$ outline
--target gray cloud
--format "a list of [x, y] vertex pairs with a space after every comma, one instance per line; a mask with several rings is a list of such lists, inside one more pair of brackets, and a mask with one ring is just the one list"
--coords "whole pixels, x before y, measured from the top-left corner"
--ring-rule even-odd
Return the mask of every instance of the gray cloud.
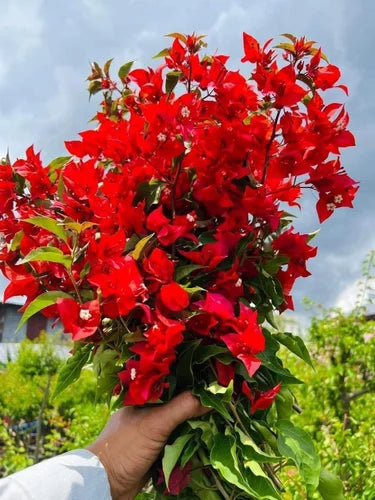
[[[88, 127], [87, 122], [95, 112], [97, 102], [88, 102], [85, 80], [92, 60], [102, 61], [115, 56], [115, 68], [125, 61], [136, 59], [137, 65], [156, 64], [150, 57], [168, 44], [162, 36], [171, 31], [206, 33], [210, 50], [231, 55], [233, 68], [237, 66], [242, 54], [242, 31], [247, 31], [263, 41], [280, 33], [289, 32], [317, 40], [331, 60], [342, 68], [343, 81], [349, 85], [351, 92], [347, 107], [352, 117], [351, 127], [357, 138], [358, 147], [343, 153], [343, 162], [350, 174], [362, 182], [355, 210], [341, 210], [325, 223], [315, 242], [319, 247], [319, 255], [309, 266], [313, 276], [297, 283], [295, 293], [296, 311], [301, 313], [300, 300], [305, 294], [327, 305], [335, 304], [360, 276], [360, 263], [366, 252], [375, 246], [374, 221], [374, 179], [373, 170], [375, 119], [373, 93], [375, 78], [373, 60], [375, 4], [369, 0], [354, 2], [347, 0], [318, 0], [301, 2], [294, 0], [213, 0], [179, 3], [169, 0], [106, 0], [67, 0], [63, 3], [38, 0], [13, 0], [4, 6], [0, 23], [0, 151], [5, 152], [8, 146], [13, 157], [21, 156], [28, 145], [34, 143], [47, 161], [64, 153], [62, 141], [76, 137], [77, 132]], [[305, 205], [306, 210], [296, 225], [300, 231], [314, 231], [318, 226], [312, 197]]]

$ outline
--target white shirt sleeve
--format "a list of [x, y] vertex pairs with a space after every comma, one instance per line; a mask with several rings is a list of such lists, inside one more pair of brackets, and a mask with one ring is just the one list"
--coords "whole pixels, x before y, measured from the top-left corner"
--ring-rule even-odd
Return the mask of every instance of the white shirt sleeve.
[[111, 500], [110, 488], [106, 472], [98, 457], [87, 450], [80, 449], [57, 456], [34, 465], [0, 480], [0, 500]]

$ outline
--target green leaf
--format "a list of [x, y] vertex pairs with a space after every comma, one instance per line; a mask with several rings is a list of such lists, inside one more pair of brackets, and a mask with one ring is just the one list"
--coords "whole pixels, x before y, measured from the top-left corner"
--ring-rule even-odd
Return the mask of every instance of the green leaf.
[[231, 400], [233, 392], [233, 379], [227, 387], [225, 387], [215, 382], [212, 383], [205, 389], [215, 395], [220, 395], [223, 402], [225, 402], [229, 403]]
[[235, 453], [235, 440], [232, 436], [219, 434], [215, 436], [213, 445], [210, 456], [211, 463], [214, 468], [219, 471], [221, 475], [225, 480], [250, 494], [252, 493], [249, 489], [240, 471], [237, 457]]
[[333, 473], [322, 468], [320, 475], [318, 490], [324, 500], [344, 500], [343, 487], [341, 480]]
[[221, 475], [225, 480], [249, 494], [250, 496], [260, 500], [281, 500], [280, 496], [274, 488], [271, 482], [256, 462], [250, 461], [249, 466], [249, 470], [242, 471], [238, 459], [236, 452], [236, 442], [233, 436], [219, 434], [215, 436], [214, 444], [210, 456], [212, 466], [219, 471]]
[[209, 421], [197, 420], [190, 420], [186, 423], [188, 423], [192, 429], [197, 430], [197, 429], [201, 431], [201, 441], [206, 445], [208, 449], [211, 449], [213, 444], [213, 438], [218, 432], [214, 419], [213, 419], [211, 415]]
[[191, 438], [192, 438], [193, 434], [188, 434], [177, 437], [173, 444], [165, 446], [164, 453], [162, 461], [162, 467], [166, 484], [168, 488], [169, 483], [169, 479], [172, 472], [177, 463], [180, 456], [185, 446]]
[[53, 394], [52, 399], [53, 399], [79, 378], [83, 367], [87, 364], [91, 354], [93, 346], [92, 344], [87, 344], [82, 347], [80, 346], [75, 350], [73, 354], [65, 363], [59, 373], [55, 390]]
[[247, 480], [254, 492], [256, 492], [256, 498], [275, 499], [282, 500], [282, 498], [276, 490], [270, 478], [266, 474], [263, 470], [261, 466], [256, 461], [252, 460], [250, 461], [246, 461], [244, 465], [245, 465], [246, 469], [245, 476]]
[[255, 234], [251, 233], [241, 238], [238, 243], [235, 250], [235, 254], [236, 256], [240, 256], [244, 254], [250, 244], [254, 239], [254, 235]]
[[203, 292], [206, 290], [203, 288], [198, 286], [190, 287], [183, 285], [180, 286], [189, 294], [190, 298], [197, 293]]
[[164, 36], [174, 38], [176, 38], [183, 42], [184, 43], [186, 43], [186, 36], [182, 34], [177, 32], [172, 32], [174, 33], [170, 33]]
[[112, 58], [108, 60], [107, 60], [104, 65], [103, 68], [104, 73], [108, 79], [109, 75], [109, 72], [111, 64], [113, 60], [113, 58]]
[[249, 460], [254, 460], [261, 463], [276, 463], [280, 462], [280, 458], [281, 457], [267, 454], [261, 450], [257, 444], [248, 436], [238, 428], [236, 428], [236, 431], [239, 436], [240, 440], [240, 445], [244, 459]]
[[159, 53], [154, 56], [153, 55], [153, 59], [159, 58], [161, 57], [165, 57], [169, 55], [169, 49], [167, 48], [164, 49], [159, 52]]
[[234, 421], [230, 414], [227, 408], [225, 403], [219, 395], [215, 395], [210, 392], [202, 387], [198, 387], [193, 389], [193, 395], [198, 396], [203, 406], [213, 408], [219, 412], [224, 418], [231, 422]]
[[187, 444], [181, 456], [180, 465], [183, 468], [189, 462], [200, 447], [201, 446], [200, 441], [191, 439]]
[[79, 234], [86, 229], [98, 225], [92, 222], [86, 222], [82, 223], [74, 222], [67, 222], [63, 224], [66, 229], [72, 230], [78, 233]]
[[192, 362], [194, 364], [201, 364], [203, 363], [212, 357], [215, 357], [221, 354], [228, 354], [228, 349], [224, 347], [216, 345], [207, 345], [205, 346], [201, 346], [195, 351], [194, 356]]
[[272, 310], [270, 311], [268, 311], [265, 315], [265, 317], [268, 322], [273, 328], [278, 329], [278, 327], [275, 321], [274, 315]]
[[148, 211], [152, 205], [159, 203], [161, 193], [165, 183], [158, 179], [153, 179], [148, 182], [144, 182], [140, 183], [138, 187], [136, 196], [133, 203], [137, 203], [142, 200], [146, 200], [146, 207]]
[[34, 261], [42, 261], [53, 262], [58, 263], [63, 265], [67, 268], [70, 268], [72, 263], [72, 258], [68, 255], [64, 254], [60, 249], [53, 247], [41, 247], [32, 251], [19, 262], [21, 264]]
[[300, 337], [289, 332], [278, 332], [272, 336], [279, 342], [285, 346], [293, 353], [303, 360], [309, 365], [313, 368], [313, 365], [308, 351], [301, 337]]
[[154, 237], [154, 233], [151, 233], [151, 234], [143, 238], [137, 242], [134, 249], [130, 254], [133, 258], [133, 259], [137, 260], [141, 258], [144, 254], [149, 243], [152, 239]]
[[93, 368], [98, 378], [102, 373], [111, 369], [115, 362], [118, 358], [118, 353], [112, 349], [107, 349], [103, 343], [96, 352], [93, 359]]
[[[193, 467], [191, 474], [191, 480], [189, 484], [189, 488], [191, 488], [196, 496], [190, 498], [189, 500], [193, 500], [191, 499], [194, 498], [194, 500], [222, 500], [222, 496], [216, 491], [212, 489], [211, 480], [205, 475], [207, 474], [202, 474], [202, 469], [199, 467], [195, 468]], [[173, 498], [178, 498], [177, 496]]]
[[135, 233], [133, 233], [131, 237], [127, 240], [125, 247], [125, 252], [128, 253], [135, 249], [136, 244], [140, 241], [141, 238]]
[[192, 362], [195, 350], [197, 349], [200, 344], [202, 340], [200, 339], [194, 340], [196, 341], [188, 342], [183, 344], [184, 350], [179, 353], [179, 361], [177, 365], [176, 373], [177, 379], [177, 384], [179, 388], [183, 388], [185, 389], [193, 386], [195, 376], [193, 368], [193, 362]]
[[275, 454], [279, 454], [279, 451], [277, 445], [277, 440], [274, 433], [269, 429], [267, 425], [256, 420], [252, 420], [252, 425], [259, 433], [262, 437], [264, 439], [262, 440], [267, 442], [267, 443]]
[[154, 500], [155, 498], [155, 497], [154, 493], [142, 492], [141, 492], [136, 495], [135, 500]]
[[286, 384], [302, 384], [304, 382], [293, 376], [289, 370], [283, 367], [281, 361], [276, 356], [272, 357], [266, 351], [257, 354], [257, 356], [262, 362], [262, 366], [275, 373], [277, 376], [278, 381], [281, 381]]
[[121, 66], [118, 72], [118, 76], [122, 79], [125, 79], [130, 71], [134, 62], [135, 61], [130, 61]]
[[18, 325], [16, 331], [18, 331], [27, 320], [32, 316], [47, 307], [51, 305], [55, 304], [58, 298], [72, 298], [70, 295], [61, 291], [50, 291], [42, 294], [37, 297], [29, 304], [24, 312]]
[[275, 402], [278, 418], [280, 420], [282, 419], [289, 420], [293, 412], [293, 407], [294, 399], [292, 394], [288, 388], [284, 386], [282, 386], [279, 392], [276, 397]]
[[10, 250], [13, 251], [17, 250], [19, 248], [21, 240], [24, 234], [25, 233], [21, 230], [22, 231], [18, 231], [13, 238], [10, 246]]
[[94, 80], [90, 82], [87, 89], [89, 91], [90, 97], [96, 94], [102, 90], [102, 84], [100, 80]]
[[314, 445], [309, 435], [303, 430], [296, 427], [288, 420], [279, 420], [276, 425], [278, 433], [277, 445], [280, 453], [284, 456], [292, 459], [298, 468], [306, 484], [307, 494], [312, 494], [318, 487], [321, 468], [320, 460], [315, 450]]
[[58, 157], [51, 161], [49, 165], [48, 166], [49, 170], [49, 174], [50, 176], [55, 173], [55, 171], [60, 169], [73, 157], [71, 156], [64, 156], [62, 157]]
[[315, 231], [308, 234], [308, 238], [307, 241], [309, 242], [317, 236], [321, 229], [320, 227], [319, 229], [315, 230]]
[[264, 351], [257, 354], [257, 357], [262, 360], [262, 365], [267, 368], [271, 371], [277, 374], [277, 381], [281, 381], [287, 384], [303, 384], [303, 382], [292, 375], [289, 370], [285, 369], [282, 364], [281, 360], [275, 355], [280, 348], [280, 344], [272, 336], [267, 329], [263, 328], [263, 332], [266, 340], [266, 348]]
[[179, 282], [189, 275], [194, 271], [198, 269], [200, 269], [204, 266], [193, 264], [189, 265], [183, 266], [178, 267], [175, 269], [174, 278], [175, 281]]
[[50, 232], [54, 234], [65, 242], [69, 241], [68, 240], [68, 236], [63, 227], [57, 223], [54, 219], [48, 217], [42, 216], [30, 217], [32, 218], [23, 219], [24, 222], [27, 222], [39, 227], [43, 228]]
[[200, 242], [200, 243], [204, 245], [210, 243], [217, 243], [217, 241], [213, 233], [213, 232], [206, 231], [206, 232], [201, 233], [198, 238]]
[[119, 380], [117, 374], [122, 369], [117, 364], [119, 357], [118, 353], [112, 349], [107, 349], [103, 343], [96, 352], [93, 359], [93, 368], [97, 377], [97, 381], [95, 395], [95, 400], [98, 401], [105, 396], [106, 396], [108, 404], [113, 394], [113, 389]]
[[170, 71], [170, 72], [166, 74], [166, 93], [168, 94], [172, 93], [177, 84], [182, 73], [179, 71]]

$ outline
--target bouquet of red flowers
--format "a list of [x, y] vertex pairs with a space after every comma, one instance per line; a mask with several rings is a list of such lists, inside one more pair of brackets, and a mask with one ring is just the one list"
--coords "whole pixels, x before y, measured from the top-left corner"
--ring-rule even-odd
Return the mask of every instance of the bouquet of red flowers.
[[291, 292], [296, 278], [310, 275], [305, 264], [318, 250], [309, 244], [313, 234], [300, 234], [293, 229], [290, 209], [300, 208], [299, 200], [306, 191], [318, 194], [316, 208], [321, 223], [341, 207], [350, 207], [358, 187], [340, 165], [340, 148], [354, 145], [354, 137], [347, 129], [348, 115], [341, 103], [324, 104], [323, 92], [334, 87], [347, 93], [346, 87], [337, 83], [341, 73], [311, 41], [286, 34], [286, 41], [271, 48], [271, 39], [263, 47], [245, 32], [243, 63], [250, 78], [227, 68], [227, 55], [202, 55], [204, 36], [171, 34], [173, 44], [159, 53], [164, 62], [155, 69], [132, 69], [132, 61], [120, 67], [117, 82], [110, 77], [111, 59], [102, 68], [94, 62], [89, 80], [89, 94], [103, 93], [102, 109], [96, 114], [97, 127], [80, 133], [80, 140], [65, 142], [70, 156], [59, 157], [45, 167], [31, 146], [25, 157], [12, 163], [6, 158], [0, 168], [0, 229], [2, 233], [1, 270], [10, 281], [3, 298], [26, 295], [21, 324], [38, 311], [61, 322], [74, 341], [74, 351], [59, 375], [56, 394], [78, 379], [82, 366], [92, 363], [97, 376], [97, 393], [116, 405], [141, 405], [162, 403], [187, 388], [214, 411], [198, 420], [190, 421], [176, 431], [154, 471], [155, 494], [204, 499], [235, 498], [279, 499], [282, 487], [276, 473], [285, 465], [293, 463], [299, 468], [309, 495], [319, 487], [324, 498], [333, 498], [329, 475], [321, 472], [320, 461], [307, 434], [289, 420], [296, 406], [290, 387], [299, 382], [277, 356], [281, 344], [311, 365], [307, 349], [299, 336], [277, 330], [273, 313], [293, 307]]

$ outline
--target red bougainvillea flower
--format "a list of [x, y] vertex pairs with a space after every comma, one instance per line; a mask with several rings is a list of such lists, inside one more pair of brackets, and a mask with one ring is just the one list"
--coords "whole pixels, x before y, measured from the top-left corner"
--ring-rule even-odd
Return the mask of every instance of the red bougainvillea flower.
[[128, 387], [123, 404], [126, 405], [142, 405], [149, 401], [156, 401], [161, 395], [168, 384], [165, 380], [165, 376], [169, 373], [169, 365], [165, 363], [139, 361], [131, 360], [126, 363], [126, 369], [117, 373], [121, 383]]
[[9, 165], [0, 165], [0, 212], [9, 212], [13, 204], [13, 200], [16, 195], [14, 191], [15, 187], [15, 183], [13, 179], [13, 168]]
[[162, 286], [160, 290], [160, 299], [163, 306], [170, 310], [176, 312], [181, 311], [186, 308], [189, 304], [189, 294], [179, 284], [175, 282], [170, 283]]
[[147, 290], [143, 282], [142, 276], [135, 261], [131, 256], [128, 255], [117, 262], [112, 264], [107, 272], [100, 272], [96, 273], [94, 267], [94, 272], [90, 275], [88, 279], [91, 284], [100, 288], [103, 299], [103, 311], [108, 317], [113, 318], [120, 315], [125, 315], [135, 308], [138, 299], [143, 300], [147, 295]]
[[10, 281], [4, 291], [4, 296], [3, 298], [4, 302], [15, 296], [27, 296], [27, 302], [33, 299], [38, 294], [40, 287], [39, 283], [35, 277], [27, 273], [23, 266], [16, 266], [12, 267], [5, 265], [3, 268], [3, 273], [6, 278]]
[[217, 374], [218, 382], [221, 385], [227, 387], [234, 378], [235, 374], [235, 368], [233, 364], [226, 365], [222, 363], [218, 360], [215, 360], [215, 369]]
[[183, 338], [184, 325], [177, 321], [173, 320], [169, 320], [158, 313], [155, 325], [145, 332], [145, 340], [136, 343], [129, 349], [139, 356], [139, 360], [131, 360], [126, 363], [125, 370], [119, 372], [118, 375], [122, 384], [127, 387], [127, 391], [124, 401], [124, 405], [140, 405], [158, 399], [169, 384], [164, 378], [169, 374], [171, 364], [176, 360], [176, 347], [182, 342]]
[[256, 354], [263, 351], [265, 347], [265, 340], [261, 329], [257, 321], [257, 313], [248, 308], [241, 303], [241, 312], [236, 329], [238, 333], [230, 333], [222, 336], [221, 338], [225, 343], [232, 354], [243, 362], [250, 376], [253, 376], [261, 365], [261, 361], [256, 356]]
[[[177, 496], [187, 487], [191, 479], [192, 463], [188, 462], [183, 468], [179, 466], [175, 466], [170, 475], [169, 480], [168, 488], [165, 488], [164, 495], [173, 495]], [[164, 484], [165, 480], [164, 474], [162, 470], [160, 470], [157, 484]]]
[[309, 235], [307, 234], [293, 233], [293, 226], [276, 238], [272, 243], [273, 248], [285, 256], [289, 257], [289, 262], [288, 267], [292, 274], [305, 277], [311, 274], [306, 268], [306, 261], [317, 255], [317, 248], [312, 246], [308, 245]]
[[176, 268], [166, 252], [159, 248], [155, 248], [148, 257], [144, 257], [142, 264], [144, 270], [147, 274], [147, 284], [149, 292], [155, 292], [160, 286], [160, 285], [169, 283], [173, 280], [174, 268]]
[[82, 304], [78, 303], [73, 299], [67, 298], [59, 298], [57, 301], [57, 307], [61, 320], [63, 324], [65, 333], [70, 333], [75, 341], [81, 340], [93, 336], [96, 332], [100, 323], [101, 314], [100, 313], [99, 301], [97, 299]]
[[242, 392], [246, 395], [250, 402], [250, 413], [253, 414], [258, 410], [264, 410], [270, 407], [275, 398], [280, 390], [281, 386], [281, 383], [277, 384], [276, 386], [269, 390], [264, 392], [259, 392], [255, 395], [253, 394], [246, 381], [243, 381], [242, 386]]
[[30, 188], [30, 193], [32, 200], [37, 198], [42, 199], [53, 193], [56, 189], [48, 176], [48, 169], [43, 166], [40, 159], [40, 153], [35, 154], [33, 146], [30, 146], [26, 152], [26, 159], [24, 160], [19, 159], [12, 165], [16, 173], [28, 181]]

